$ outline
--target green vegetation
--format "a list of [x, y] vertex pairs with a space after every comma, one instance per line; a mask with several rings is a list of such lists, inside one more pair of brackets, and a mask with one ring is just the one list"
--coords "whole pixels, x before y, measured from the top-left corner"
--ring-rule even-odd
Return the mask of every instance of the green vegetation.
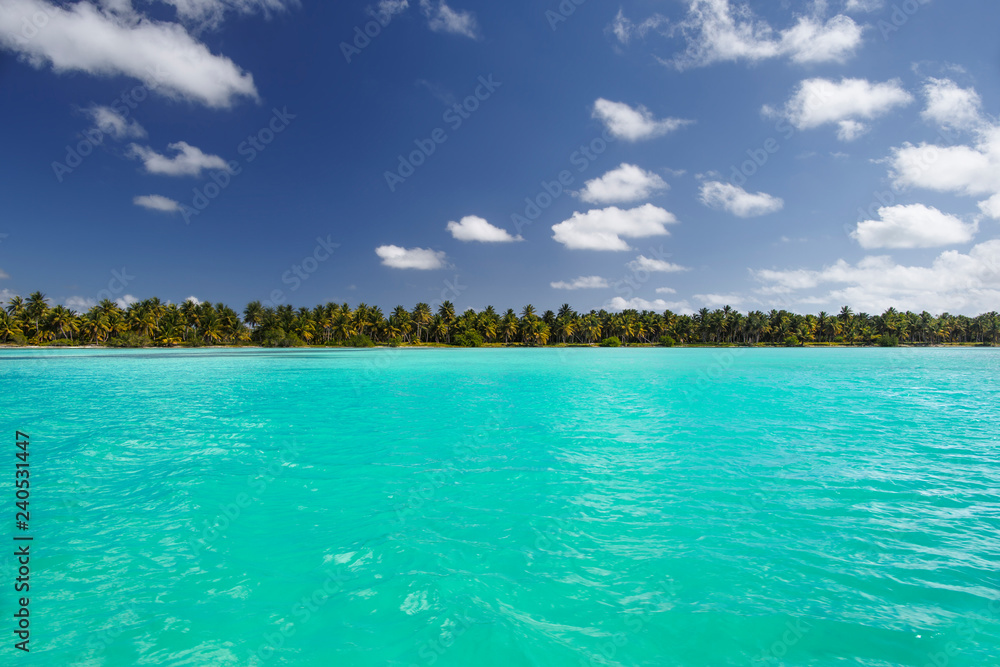
[[893, 335], [883, 334], [877, 340], [877, 345], [881, 347], [897, 347], [899, 344], [899, 340], [897, 336]]
[[224, 304], [199, 303], [165, 304], [155, 298], [131, 304], [125, 310], [107, 299], [81, 315], [62, 306], [50, 307], [44, 295], [36, 291], [26, 299], [14, 296], [0, 312], [0, 343], [43, 345], [66, 344], [93, 344], [118, 347], [248, 345], [291, 347], [306, 345], [369, 347], [375, 345], [517, 345], [521, 346], [618, 344], [623, 345], [802, 345], [997, 344], [1000, 340], [1000, 316], [996, 311], [974, 317], [901, 312], [891, 308], [880, 315], [855, 314], [846, 306], [837, 314], [799, 315], [782, 310], [738, 312], [729, 307], [687, 315], [630, 310], [612, 314], [604, 310], [576, 313], [565, 303], [558, 311], [539, 314], [533, 306], [498, 313], [493, 307], [457, 314], [453, 304], [446, 301], [434, 310], [424, 302], [409, 310], [399, 305], [386, 316], [378, 306], [327, 303], [313, 308], [265, 307], [255, 300], [240, 314]]
[[620, 347], [622, 343], [620, 339], [617, 337], [612, 336], [604, 339], [599, 343], [600, 347]]

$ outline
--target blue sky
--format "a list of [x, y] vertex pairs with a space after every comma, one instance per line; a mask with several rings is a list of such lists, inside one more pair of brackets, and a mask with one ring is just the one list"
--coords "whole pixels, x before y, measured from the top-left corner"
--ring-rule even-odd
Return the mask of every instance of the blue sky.
[[392, 306], [449, 299], [462, 308], [574, 305], [577, 310], [637, 308], [689, 312], [704, 306], [758, 309], [882, 311], [885, 307], [971, 314], [997, 309], [1000, 302], [1000, 46], [1000, 5], [991, 0], [831, 0], [824, 2], [695, 0], [474, 3], [470, 0], [317, 3], [309, 0], [168, 0], [51, 3], [47, 0], [0, 0], [1, 146], [0, 299], [41, 289], [53, 301], [82, 311], [101, 298], [222, 301], [240, 308], [252, 299], [309, 306], [330, 301]]

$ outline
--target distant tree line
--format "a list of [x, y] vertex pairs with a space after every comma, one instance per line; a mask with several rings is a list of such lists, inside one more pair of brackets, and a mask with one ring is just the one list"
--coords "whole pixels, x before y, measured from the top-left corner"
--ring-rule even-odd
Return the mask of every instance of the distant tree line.
[[900, 312], [891, 307], [880, 315], [856, 313], [846, 306], [837, 314], [801, 315], [782, 310], [739, 312], [729, 307], [712, 310], [704, 308], [692, 315], [636, 310], [575, 312], [568, 304], [539, 314], [533, 305], [501, 313], [490, 306], [481, 311], [458, 312], [448, 300], [435, 309], [422, 302], [410, 310], [398, 305], [387, 316], [378, 306], [327, 303], [313, 308], [265, 307], [255, 300], [240, 313], [222, 303], [164, 303], [155, 297], [122, 307], [107, 299], [81, 314], [62, 306], [51, 307], [42, 293], [36, 291], [26, 299], [14, 296], [0, 312], [0, 342], [20, 344], [91, 344], [126, 347], [165, 346], [257, 345], [279, 347], [310, 345], [351, 346], [429, 344], [476, 346], [487, 344], [538, 346], [558, 344], [701, 344], [770, 345], [831, 344], [874, 345], [959, 343], [995, 345], [1000, 337], [1000, 317], [995, 311], [973, 317], [959, 315]]

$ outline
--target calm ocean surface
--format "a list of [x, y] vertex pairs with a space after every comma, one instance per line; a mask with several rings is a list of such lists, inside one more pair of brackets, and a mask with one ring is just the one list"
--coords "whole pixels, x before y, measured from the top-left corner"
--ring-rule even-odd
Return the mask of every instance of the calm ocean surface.
[[0, 558], [0, 663], [31, 665], [232, 665], [403, 666], [754, 665], [977, 666], [1000, 665], [1000, 349], [716, 350], [671, 349], [26, 351], [0, 350], [0, 396], [8, 543], [13, 532], [14, 431], [31, 436], [31, 654], [14, 655], [11, 547]]

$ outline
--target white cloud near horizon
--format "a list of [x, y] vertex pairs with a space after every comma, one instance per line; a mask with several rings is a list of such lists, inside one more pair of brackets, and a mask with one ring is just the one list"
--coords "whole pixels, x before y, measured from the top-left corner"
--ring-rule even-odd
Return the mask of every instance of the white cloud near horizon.
[[978, 231], [978, 223], [966, 223], [957, 217], [943, 213], [936, 208], [918, 204], [883, 207], [878, 210], [880, 220], [867, 220], [860, 222], [850, 236], [856, 240], [863, 249], [886, 248], [929, 248], [970, 242]]
[[604, 309], [611, 311], [620, 312], [626, 310], [634, 310], [641, 311], [645, 310], [662, 312], [668, 310], [680, 314], [689, 315], [695, 313], [686, 300], [673, 302], [669, 302], [662, 299], [657, 299], [650, 301], [639, 297], [635, 297], [628, 299], [618, 296], [610, 300], [604, 304]]
[[582, 276], [575, 279], [571, 282], [561, 281], [550, 283], [550, 287], [556, 289], [569, 290], [609, 288], [609, 283], [605, 278], [598, 276]]
[[375, 249], [376, 255], [382, 259], [382, 264], [391, 268], [402, 269], [431, 270], [446, 268], [446, 252], [420, 248], [408, 248], [392, 245], [383, 245]]
[[[63, 305], [67, 308], [80, 314], [85, 313], [95, 306], [99, 305], [97, 300], [91, 297], [71, 296], [65, 299]], [[112, 301], [119, 307], [124, 310], [132, 304], [136, 303], [140, 300], [132, 294], [126, 294]]]
[[864, 29], [848, 16], [840, 14], [824, 21], [820, 15], [800, 16], [793, 26], [777, 31], [763, 19], [757, 18], [747, 4], [733, 4], [728, 0], [688, 0], [687, 18], [673, 26], [673, 33], [681, 35], [687, 42], [687, 49], [670, 60], [661, 61], [679, 70], [708, 66], [715, 63], [744, 61], [755, 63], [778, 57], [787, 57], [797, 64], [842, 63], [855, 54], [861, 44]]
[[727, 211], [738, 217], [744, 218], [757, 217], [781, 210], [785, 204], [782, 199], [763, 192], [749, 193], [741, 187], [732, 184], [715, 181], [710, 181], [702, 184], [699, 198], [704, 205], [714, 209]]
[[708, 294], [695, 294], [692, 298], [701, 303], [706, 307], [714, 309], [726, 306], [738, 306], [746, 300], [739, 295], [733, 294], [718, 294], [710, 293]]
[[152, 148], [131, 144], [129, 156], [142, 160], [146, 173], [173, 176], [199, 176], [204, 169], [217, 169], [229, 171], [228, 163], [220, 156], [206, 154], [198, 148], [181, 141], [167, 145], [168, 149], [177, 153], [171, 157], [157, 153]]
[[181, 210], [180, 204], [176, 201], [160, 195], [152, 194], [153, 195], [136, 196], [133, 200], [133, 204], [142, 207], [152, 210], [169, 213], [177, 212]]
[[945, 312], [973, 314], [996, 310], [996, 304], [1000, 302], [1000, 238], [974, 245], [966, 254], [953, 250], [944, 251], [928, 266], [909, 266], [898, 264], [889, 256], [866, 256], [854, 266], [842, 259], [820, 270], [795, 269], [791, 270], [758, 270], [750, 273], [766, 286], [762, 292], [772, 294], [789, 294], [799, 291], [827, 287], [826, 295], [809, 295], [810, 303], [826, 304], [831, 309], [847, 303], [856, 311], [878, 313], [891, 306], [900, 310], [929, 311], [938, 314]]
[[665, 225], [678, 222], [674, 215], [663, 209], [649, 204], [623, 211], [615, 206], [602, 209], [593, 209], [585, 213], [575, 212], [571, 218], [552, 226], [553, 238], [558, 242], [571, 249], [579, 249], [613, 251], [624, 251], [632, 249], [623, 238], [641, 238], [670, 235]]
[[693, 121], [675, 118], [669, 118], [657, 120], [647, 108], [641, 105], [635, 108], [621, 102], [615, 102], [602, 98], [595, 100], [592, 114], [593, 118], [600, 120], [614, 137], [631, 142], [649, 139], [665, 135], [693, 122]]
[[461, 218], [458, 222], [448, 221], [446, 228], [455, 239], [462, 241], [472, 241], [492, 243], [503, 243], [524, 241], [521, 235], [513, 236], [505, 230], [491, 224], [486, 220], [478, 216], [472, 215]]
[[[155, 21], [131, 12], [124, 14], [101, 9], [86, 1], [58, 7], [44, 0], [5, 0], [5, 11], [0, 11], [0, 47], [18, 54], [25, 62], [39, 69], [49, 64], [55, 73], [82, 72], [95, 76], [125, 76], [142, 82], [151, 90], [169, 97], [185, 99], [214, 108], [229, 108], [240, 98], [258, 99], [258, 94], [251, 74], [245, 72], [226, 57], [214, 54], [179, 24]], [[22, 33], [24, 25], [34, 25], [32, 17], [47, 16], [46, 24], [28, 39]]]
[[574, 194], [585, 202], [593, 204], [627, 203], [647, 198], [670, 187], [658, 174], [644, 170], [637, 166], [623, 162], [622, 164], [598, 178], [586, 181], [582, 190]]
[[799, 130], [812, 129], [827, 124], [836, 124], [838, 128], [838, 138], [843, 141], [851, 141], [868, 131], [868, 125], [861, 120], [869, 121], [887, 114], [895, 108], [909, 104], [914, 100], [897, 79], [880, 83], [873, 83], [863, 79], [842, 78], [839, 82], [820, 78], [802, 80], [782, 109], [775, 109], [767, 105], [762, 110], [765, 115], [784, 118]]

